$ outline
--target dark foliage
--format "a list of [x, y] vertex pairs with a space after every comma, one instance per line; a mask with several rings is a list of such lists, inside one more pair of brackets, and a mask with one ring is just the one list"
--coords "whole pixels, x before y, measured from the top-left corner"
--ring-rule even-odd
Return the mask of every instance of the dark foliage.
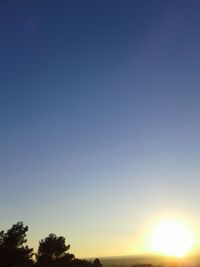
[[33, 249], [30, 249], [26, 244], [27, 241], [26, 236], [28, 230], [28, 226], [24, 226], [22, 222], [17, 222], [19, 223], [13, 225], [7, 232], [0, 231], [0, 266], [5, 267], [102, 267], [99, 259], [95, 259], [94, 262], [89, 261], [85, 260], [76, 259], [74, 255], [69, 253], [70, 245], [65, 245], [65, 238], [62, 236], [57, 237], [55, 234], [51, 234], [47, 237], [41, 240], [39, 243], [38, 251], [36, 255], [36, 262], [33, 261]]
[[65, 238], [61, 236], [58, 237], [54, 234], [50, 234], [49, 236], [44, 239], [41, 240], [39, 244], [38, 252], [36, 256], [37, 261], [37, 265], [43, 267], [49, 266], [54, 267], [61, 266], [59, 267], [65, 266], [69, 266], [73, 259], [74, 259], [74, 255], [73, 254], [65, 253], [69, 250], [70, 246], [65, 244]]
[[74, 259], [74, 261], [72, 263], [72, 267], [93, 267], [94, 266], [92, 262], [90, 261], [78, 259]]
[[93, 263], [94, 265], [94, 267], [102, 267], [102, 265], [99, 259], [97, 258], [96, 258]]
[[26, 238], [26, 234], [28, 230], [28, 226], [24, 226], [22, 222], [18, 222], [18, 223], [13, 225], [7, 232], [1, 231], [0, 234], [0, 266], [9, 267], [18, 267], [31, 266], [33, 263], [32, 259], [33, 253], [33, 249], [31, 249], [26, 245], [25, 245], [27, 241]]

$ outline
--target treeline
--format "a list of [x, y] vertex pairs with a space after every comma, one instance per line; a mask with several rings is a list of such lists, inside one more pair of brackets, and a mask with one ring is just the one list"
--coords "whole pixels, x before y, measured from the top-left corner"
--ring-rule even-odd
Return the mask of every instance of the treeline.
[[0, 231], [0, 266], [3, 267], [102, 267], [101, 263], [99, 259], [95, 259], [94, 261], [83, 260], [75, 258], [75, 255], [68, 252], [70, 248], [70, 245], [66, 245], [65, 238], [62, 236], [57, 236], [51, 233], [49, 236], [41, 240], [39, 243], [37, 254], [33, 252], [33, 248], [28, 247], [26, 238], [28, 230], [28, 226], [24, 226], [23, 222], [18, 222], [5, 232], [6, 231]]

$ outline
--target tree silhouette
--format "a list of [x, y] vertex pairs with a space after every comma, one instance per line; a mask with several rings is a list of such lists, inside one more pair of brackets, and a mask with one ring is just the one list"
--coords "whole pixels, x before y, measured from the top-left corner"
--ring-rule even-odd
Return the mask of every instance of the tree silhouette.
[[21, 267], [28, 266], [32, 264], [33, 249], [30, 249], [26, 244], [25, 246], [26, 241], [27, 243], [26, 236], [28, 230], [28, 226], [24, 226], [22, 222], [17, 222], [19, 223], [13, 225], [7, 232], [1, 231], [0, 234], [0, 266], [9, 267]]
[[39, 242], [39, 246], [38, 251], [36, 257], [38, 266], [46, 267], [47, 266], [67, 266], [74, 259], [74, 255], [73, 254], [65, 253], [69, 250], [70, 246], [65, 244], [65, 238], [62, 236], [57, 237], [56, 235], [51, 233], [49, 236], [43, 239]]
[[33, 249], [29, 248], [26, 244], [27, 240], [26, 237], [28, 229], [28, 226], [24, 226], [22, 222], [18, 222], [6, 231], [0, 231], [0, 267], [64, 267], [103, 267], [99, 259], [95, 259], [93, 262], [86, 260], [81, 259], [77, 259], [74, 255], [67, 252], [70, 248], [70, 245], [65, 245], [65, 238], [62, 236], [57, 237], [55, 234], [51, 234], [47, 237], [41, 240], [39, 243], [38, 251], [36, 255], [36, 261], [34, 262], [32, 258], [34, 254], [33, 253]]
[[93, 263], [94, 265], [94, 267], [102, 267], [102, 265], [99, 259], [97, 258], [96, 258]]

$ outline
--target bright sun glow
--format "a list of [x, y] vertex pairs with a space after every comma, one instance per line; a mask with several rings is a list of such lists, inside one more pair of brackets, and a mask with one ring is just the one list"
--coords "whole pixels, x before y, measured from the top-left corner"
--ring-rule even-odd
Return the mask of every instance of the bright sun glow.
[[160, 223], [156, 229], [153, 233], [151, 239], [151, 244], [153, 251], [161, 253], [166, 255], [171, 256], [181, 257], [186, 255], [191, 248], [193, 244], [193, 239], [192, 235], [188, 229], [182, 224], [174, 221], [165, 221], [161, 223]]

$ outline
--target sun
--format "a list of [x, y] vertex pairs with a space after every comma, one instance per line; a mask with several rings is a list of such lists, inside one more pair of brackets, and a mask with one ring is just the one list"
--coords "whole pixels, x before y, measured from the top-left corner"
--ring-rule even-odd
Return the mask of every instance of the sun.
[[169, 220], [160, 223], [157, 227], [153, 233], [151, 237], [151, 246], [153, 251], [156, 252], [169, 256], [182, 257], [186, 255], [192, 247], [194, 240], [193, 242], [193, 237], [191, 233], [187, 228], [186, 226], [181, 223], [175, 221]]

